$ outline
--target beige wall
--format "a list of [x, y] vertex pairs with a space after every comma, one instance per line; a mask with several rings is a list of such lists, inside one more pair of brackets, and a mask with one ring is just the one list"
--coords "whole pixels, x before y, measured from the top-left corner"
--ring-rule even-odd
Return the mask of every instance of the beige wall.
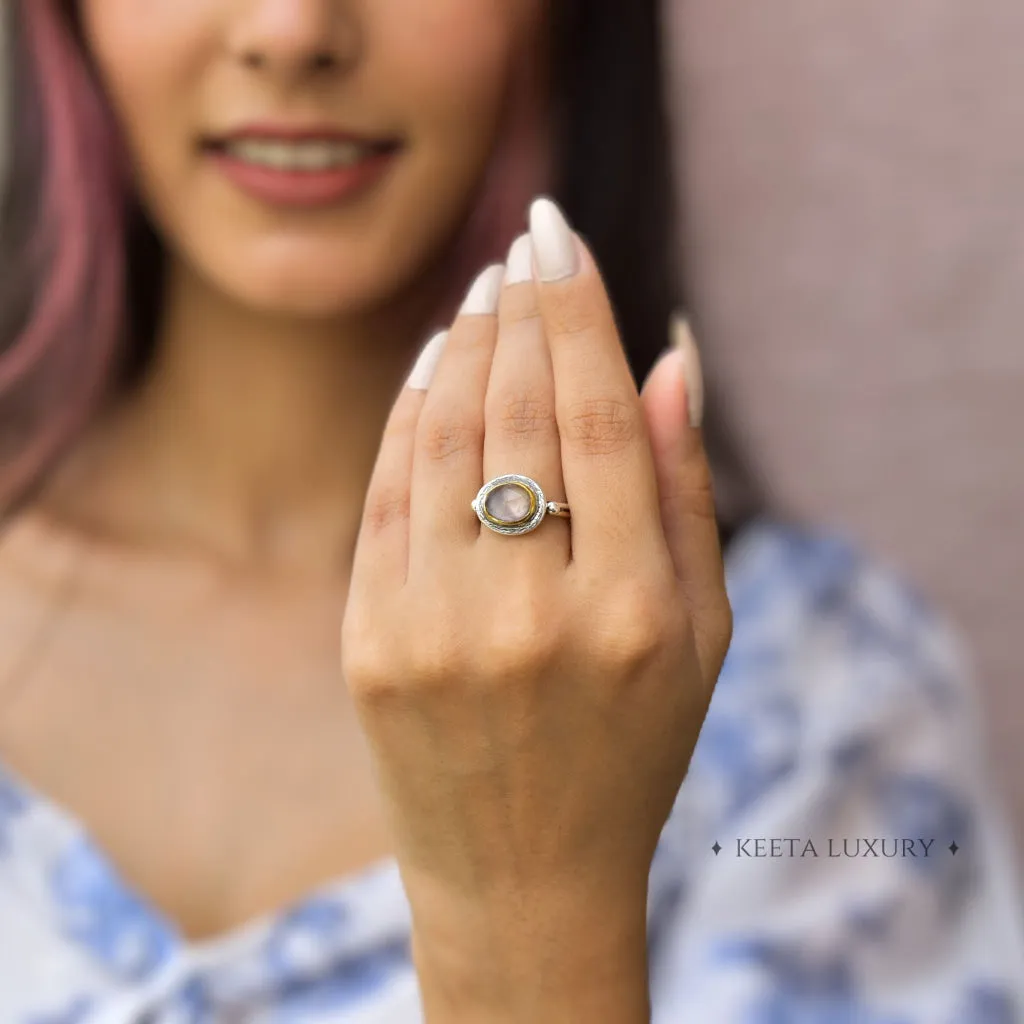
[[1024, 850], [1024, 685], [1020, 675], [1024, 637], [1024, 134], [1020, 129], [1024, 83], [1024, 5], [1018, 0], [773, 0], [672, 0], [687, 261], [700, 340], [746, 443], [782, 500], [801, 513], [848, 530], [876, 554], [918, 581], [962, 628], [973, 646], [998, 773]]

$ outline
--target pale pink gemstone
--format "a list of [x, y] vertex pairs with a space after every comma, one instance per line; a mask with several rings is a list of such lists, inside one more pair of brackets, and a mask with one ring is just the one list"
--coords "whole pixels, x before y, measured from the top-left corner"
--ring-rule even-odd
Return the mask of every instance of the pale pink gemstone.
[[485, 503], [485, 509], [494, 518], [501, 522], [512, 524], [522, 521], [529, 515], [531, 507], [531, 495], [520, 486], [512, 484], [504, 484], [491, 491], [487, 496]]

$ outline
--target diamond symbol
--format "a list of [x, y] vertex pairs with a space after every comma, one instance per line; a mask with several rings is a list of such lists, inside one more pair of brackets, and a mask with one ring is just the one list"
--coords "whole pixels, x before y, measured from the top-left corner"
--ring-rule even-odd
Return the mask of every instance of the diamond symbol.
[[717, 841], [712, 848], [716, 856], [717, 856], [722, 848]]
[[955, 841], [951, 843], [949, 849], [954, 856], [959, 848]]

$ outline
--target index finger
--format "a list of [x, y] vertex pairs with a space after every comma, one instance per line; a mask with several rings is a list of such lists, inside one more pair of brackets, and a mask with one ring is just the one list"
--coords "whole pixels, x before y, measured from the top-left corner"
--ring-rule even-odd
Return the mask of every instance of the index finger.
[[538, 299], [548, 339], [555, 381], [556, 416], [560, 435], [566, 498], [571, 508], [572, 562], [583, 559], [635, 569], [638, 559], [670, 558], [660, 516], [657, 479], [643, 407], [619, 335], [612, 304], [592, 254], [570, 227], [556, 203], [543, 197], [531, 204], [530, 221]]

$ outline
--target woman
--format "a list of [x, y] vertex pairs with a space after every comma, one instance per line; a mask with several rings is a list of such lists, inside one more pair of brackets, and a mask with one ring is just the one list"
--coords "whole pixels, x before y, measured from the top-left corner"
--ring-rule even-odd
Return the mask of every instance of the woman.
[[736, 490], [731, 519], [716, 520], [703, 444], [723, 474], [729, 454], [711, 402], [705, 424], [698, 358], [687, 329], [660, 360], [676, 298], [656, 5], [526, 0], [160, 2], [23, 0], [11, 9], [14, 121], [5, 225], [0, 375], [6, 529], [0, 549], [0, 1019], [5, 1022], [458, 1021], [1012, 1021], [1020, 1008], [1021, 949], [1014, 884], [978, 773], [963, 661], [941, 622], [909, 590], [841, 541], [775, 521]]

